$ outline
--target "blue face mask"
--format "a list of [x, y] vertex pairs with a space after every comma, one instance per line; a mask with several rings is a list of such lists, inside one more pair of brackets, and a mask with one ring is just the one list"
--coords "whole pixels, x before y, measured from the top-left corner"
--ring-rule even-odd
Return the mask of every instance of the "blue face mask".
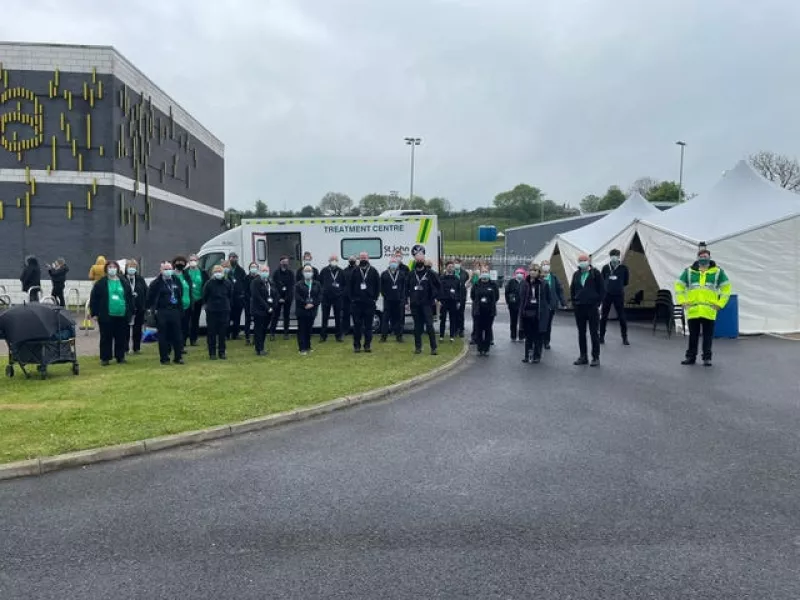
[[168, 269], [163, 271], [163, 276], [166, 278], [170, 278], [172, 277], [174, 273], [173, 270], [170, 270]]
[[313, 275], [313, 272], [303, 272], [303, 276], [306, 281], [307, 282], [308, 282], [312, 279]]
[[223, 270], [223, 274], [226, 275], [230, 273], [230, 268], [224, 268]]
[[710, 258], [704, 257], [706, 258], [698, 258], [698, 264], [704, 266], [708, 266], [710, 263]]
[[397, 270], [398, 266], [399, 265], [395, 262], [393, 262], [389, 264], [389, 269], [395, 271], [393, 270]]
[[578, 267], [582, 270], [587, 270], [589, 266], [589, 265], [588, 261], [579, 261], [578, 263]]
[[490, 279], [490, 274], [485, 272], [484, 272], [480, 274], [480, 279], [486, 281]]
[[218, 280], [222, 280], [224, 277], [224, 273], [220, 272], [215, 272], [213, 275], [214, 279]]
[[265, 280], [269, 278], [269, 272], [262, 272], [264, 271], [260, 272], [260, 277]]
[[127, 271], [128, 275], [130, 275], [132, 276], [136, 274], [137, 272], [138, 271], [134, 268], [128, 268]]
[[620, 258], [615, 256], [614, 256], [610, 258], [610, 263], [615, 266], [619, 264], [620, 262]]

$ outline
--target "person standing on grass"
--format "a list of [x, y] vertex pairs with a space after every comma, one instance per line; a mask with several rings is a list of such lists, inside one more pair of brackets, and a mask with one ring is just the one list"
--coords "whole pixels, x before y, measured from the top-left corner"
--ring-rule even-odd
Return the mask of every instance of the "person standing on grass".
[[462, 294], [460, 300], [460, 306], [457, 311], [457, 334], [459, 338], [463, 338], [465, 329], [465, 317], [466, 303], [468, 295], [468, 289], [469, 275], [466, 270], [462, 268], [462, 263], [461, 259], [456, 258], [454, 262], [454, 274], [460, 281]]
[[31, 255], [26, 258], [26, 261], [20, 276], [20, 280], [22, 287], [22, 291], [29, 294], [29, 300], [31, 303], [38, 302], [41, 289], [41, 270], [38, 260], [35, 256]]
[[731, 294], [731, 283], [726, 273], [711, 258], [711, 254], [704, 243], [700, 243], [697, 255], [697, 260], [683, 271], [675, 284], [677, 302], [682, 306], [687, 319], [689, 332], [689, 341], [683, 365], [695, 365], [701, 331], [703, 340], [702, 351], [703, 366], [712, 367], [712, 349], [715, 325], [718, 312], [726, 306]]
[[499, 290], [496, 283], [490, 279], [489, 265], [483, 265], [481, 269], [477, 283], [471, 288], [472, 311], [477, 327], [476, 344], [480, 356], [488, 356], [493, 338], [492, 328], [496, 315], [496, 307], [500, 297]]
[[110, 261], [105, 264], [105, 276], [98, 281], [92, 288], [89, 301], [90, 313], [97, 322], [100, 333], [99, 345], [101, 365], [108, 366], [113, 356], [119, 364], [126, 363], [125, 356], [127, 348], [128, 323], [133, 312], [134, 303], [131, 289], [126, 280], [119, 277], [119, 264], [115, 261]]
[[250, 336], [252, 329], [251, 296], [252, 284], [260, 279], [260, 268], [257, 262], [251, 262], [248, 267], [248, 273], [245, 279], [245, 291], [244, 312], [245, 318], [244, 328], [245, 342], [247, 346], [251, 344]]
[[333, 312], [335, 332], [335, 338], [338, 343], [343, 341], [342, 321], [343, 303], [345, 288], [345, 277], [344, 272], [339, 266], [337, 255], [330, 255], [329, 264], [320, 273], [320, 282], [322, 286], [322, 316], [320, 338], [320, 342], [326, 342], [328, 335], [328, 327], [331, 311]]
[[319, 282], [320, 280], [320, 274], [318, 269], [313, 266], [313, 257], [311, 252], [305, 251], [303, 257], [303, 266], [299, 268], [296, 272], [296, 282], [300, 282], [304, 281], [304, 270], [306, 266], [312, 267], [313, 276], [313, 280]]
[[141, 351], [142, 336], [145, 318], [148, 289], [147, 285], [143, 277], [139, 273], [138, 261], [131, 259], [126, 261], [126, 272], [125, 279], [132, 292], [133, 305], [132, 308], [132, 315], [127, 328], [127, 334], [125, 348], [130, 351], [138, 355]]
[[205, 307], [207, 327], [207, 343], [210, 360], [226, 360], [226, 349], [227, 331], [230, 321], [230, 315], [233, 297], [233, 283], [226, 277], [223, 265], [214, 265], [210, 278], [203, 287], [202, 296], [202, 301]]
[[51, 295], [58, 306], [64, 307], [66, 306], [64, 294], [67, 274], [69, 270], [64, 258], [58, 257], [48, 270], [52, 286]]
[[600, 343], [604, 345], [608, 318], [611, 306], [613, 306], [618, 317], [623, 345], [629, 345], [625, 309], [625, 289], [629, 282], [629, 270], [626, 265], [621, 264], [620, 253], [619, 249], [611, 249], [610, 254], [610, 262], [602, 268], [602, 274], [605, 284], [605, 294], [602, 305], [600, 328]]
[[274, 315], [270, 331], [270, 339], [274, 341], [279, 319], [282, 317], [283, 323], [283, 339], [289, 340], [289, 328], [291, 307], [294, 296], [295, 277], [293, 272], [289, 268], [289, 258], [286, 254], [280, 257], [279, 269], [273, 275], [274, 282], [278, 290], [279, 298], [279, 306]]
[[348, 259], [348, 264], [343, 270], [345, 290], [343, 296], [342, 302], [343, 306], [342, 315], [342, 331], [343, 335], [350, 335], [353, 333], [352, 310], [352, 304], [349, 291], [350, 287], [350, 278], [357, 268], [358, 261], [356, 256], [350, 256]]
[[549, 305], [550, 313], [547, 319], [546, 329], [543, 334], [543, 348], [548, 351], [551, 347], [551, 341], [552, 325], [557, 307], [566, 308], [566, 302], [564, 297], [562, 284], [557, 276], [551, 272], [551, 266], [548, 260], [541, 261], [541, 272], [542, 278], [547, 284], [550, 291], [550, 300]]
[[519, 268], [515, 270], [514, 277], [509, 280], [505, 287], [504, 292], [505, 300], [509, 314], [510, 320], [510, 337], [512, 342], [516, 342], [522, 326], [519, 322], [519, 316], [521, 296], [521, 290], [525, 277], [525, 269]]
[[370, 353], [373, 334], [374, 319], [376, 308], [376, 303], [380, 293], [380, 276], [378, 272], [369, 262], [369, 256], [367, 252], [360, 252], [357, 269], [350, 275], [349, 290], [354, 327], [353, 340], [354, 353], [361, 352], [362, 335], [364, 343], [364, 352]]
[[415, 354], [422, 354], [422, 334], [424, 329], [428, 336], [432, 355], [438, 355], [436, 335], [433, 323], [433, 316], [431, 307], [433, 302], [440, 292], [440, 283], [435, 272], [425, 267], [425, 255], [421, 251], [416, 254], [414, 269], [408, 274], [406, 286], [409, 304], [414, 323]]
[[461, 305], [462, 289], [462, 283], [460, 278], [455, 275], [454, 261], [447, 261], [445, 271], [440, 280], [440, 293], [439, 300], [441, 308], [440, 323], [439, 331], [440, 337], [440, 342], [444, 341], [447, 322], [449, 317], [450, 326], [449, 335], [450, 341], [453, 342], [457, 334], [458, 322], [458, 314]]
[[228, 336], [230, 340], [237, 340], [241, 329], [241, 323], [245, 302], [245, 292], [247, 284], [246, 278], [247, 274], [239, 263], [238, 253], [232, 252], [229, 255], [228, 265], [229, 270], [227, 275], [233, 286], [233, 296], [230, 316], [231, 320], [229, 325]]
[[529, 274], [520, 286], [520, 302], [519, 307], [521, 324], [525, 331], [525, 354], [522, 363], [539, 363], [541, 359], [544, 336], [550, 321], [552, 294], [550, 286], [541, 273], [540, 265], [535, 263], [530, 266]]
[[250, 312], [254, 321], [253, 342], [257, 356], [266, 356], [265, 343], [266, 333], [272, 321], [273, 315], [278, 304], [278, 295], [274, 284], [270, 279], [269, 266], [265, 265], [260, 268], [259, 277], [251, 281], [250, 298]]
[[189, 342], [191, 346], [196, 346], [199, 335], [199, 323], [203, 305], [202, 299], [203, 289], [208, 279], [208, 274], [199, 267], [197, 255], [193, 254], [189, 256], [188, 268], [186, 272], [191, 282], [191, 304], [189, 312]]
[[[578, 269], [573, 275], [570, 290], [570, 295], [574, 310], [578, 335], [580, 354], [574, 365], [584, 365], [589, 364], [594, 367], [600, 366], [599, 316], [599, 309], [603, 299], [605, 287], [601, 273], [590, 264], [589, 255], [581, 254], [578, 258]], [[592, 359], [589, 363], [587, 351], [587, 327], [591, 341]]]
[[176, 256], [172, 261], [175, 271], [175, 277], [182, 287], [181, 304], [181, 337], [183, 353], [187, 353], [185, 349], [189, 338], [192, 283], [191, 279], [186, 272], [187, 260], [184, 256]]
[[297, 319], [298, 326], [297, 337], [299, 351], [301, 355], [306, 355], [312, 351], [311, 342], [312, 329], [318, 308], [321, 302], [322, 294], [321, 284], [314, 277], [314, 268], [310, 265], [305, 265], [302, 270], [302, 281], [297, 282], [294, 287]]
[[160, 361], [162, 365], [169, 365], [171, 352], [174, 364], [184, 364], [181, 321], [183, 287], [176, 277], [173, 266], [169, 261], [161, 264], [161, 274], [151, 282], [148, 290], [147, 305], [156, 315]]
[[390, 330], [398, 342], [403, 342], [403, 331], [405, 320], [406, 277], [400, 273], [399, 267], [400, 263], [396, 255], [389, 260], [389, 268], [381, 276], [381, 293], [383, 297], [383, 317], [381, 327], [381, 342], [386, 342]]
[[402, 277], [407, 278], [408, 274], [410, 273], [410, 269], [408, 265], [404, 264], [403, 259], [403, 254], [402, 250], [395, 250], [395, 258], [397, 262], [398, 266], [398, 272]]

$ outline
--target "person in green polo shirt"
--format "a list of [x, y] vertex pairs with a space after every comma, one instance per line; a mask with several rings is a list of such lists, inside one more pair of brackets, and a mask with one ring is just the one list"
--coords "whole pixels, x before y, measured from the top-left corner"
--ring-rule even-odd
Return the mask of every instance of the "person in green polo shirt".
[[190, 314], [192, 299], [192, 281], [190, 275], [186, 272], [187, 268], [187, 259], [183, 256], [177, 256], [172, 261], [175, 271], [175, 276], [182, 287], [181, 306], [181, 317], [182, 343], [184, 347], [188, 344], [190, 329]]
[[208, 273], [200, 268], [197, 255], [193, 254], [189, 256], [189, 261], [185, 273], [191, 281], [191, 302], [189, 312], [189, 342], [191, 346], [196, 346], [199, 335], [199, 322], [203, 306], [202, 296], [204, 287], [209, 278]]
[[105, 274], [92, 288], [89, 305], [90, 313], [98, 324], [100, 335], [100, 358], [102, 366], [108, 366], [113, 356], [118, 363], [126, 363], [125, 356], [127, 348], [128, 324], [133, 313], [134, 305], [132, 291], [126, 280], [119, 277], [119, 264], [115, 261], [108, 261], [104, 267]]

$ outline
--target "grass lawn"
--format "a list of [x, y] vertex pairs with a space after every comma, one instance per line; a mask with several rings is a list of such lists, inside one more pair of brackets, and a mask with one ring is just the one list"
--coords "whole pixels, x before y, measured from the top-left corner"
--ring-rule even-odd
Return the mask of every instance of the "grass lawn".
[[502, 247], [502, 245], [495, 242], [459, 241], [450, 241], [445, 236], [444, 243], [444, 255], [472, 256], [492, 256], [496, 247]]
[[307, 357], [298, 356], [296, 340], [268, 342], [269, 358], [256, 357], [252, 348], [239, 341], [229, 344], [227, 361], [210, 362], [202, 345], [191, 349], [184, 365], [159, 365], [156, 344], [144, 345], [142, 355], [130, 357], [128, 364], [101, 368], [97, 357], [81, 357], [81, 375], [73, 377], [70, 365], [50, 366], [48, 380], [24, 379], [18, 369], [15, 378], [0, 378], [0, 463], [132, 441], [233, 422], [316, 404], [351, 394], [396, 383], [442, 365], [456, 356], [462, 347], [460, 343], [442, 343], [439, 356], [413, 355], [413, 342], [407, 337], [406, 343], [375, 343], [372, 354], [353, 355], [351, 341], [318, 343], [314, 339], [315, 351]]

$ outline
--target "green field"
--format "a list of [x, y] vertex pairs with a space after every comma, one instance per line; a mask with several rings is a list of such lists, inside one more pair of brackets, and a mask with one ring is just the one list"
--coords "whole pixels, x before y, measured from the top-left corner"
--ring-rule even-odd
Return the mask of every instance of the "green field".
[[454, 358], [462, 348], [461, 343], [443, 343], [438, 356], [413, 355], [413, 341], [374, 343], [372, 354], [353, 355], [351, 343], [317, 343], [315, 337], [313, 354], [299, 357], [295, 340], [268, 342], [269, 357], [256, 357], [252, 348], [239, 341], [229, 344], [227, 361], [210, 362], [203, 347], [191, 348], [185, 365], [159, 366], [156, 344], [144, 345], [142, 355], [130, 357], [129, 364], [101, 367], [96, 357], [81, 357], [81, 375], [73, 376], [69, 365], [55, 365], [49, 368], [49, 380], [24, 379], [18, 369], [15, 378], [0, 378], [0, 463], [138, 440], [239, 421], [320, 403], [340, 397], [400, 382], [440, 366]]
[[454, 216], [452, 217], [443, 217], [439, 219], [439, 228], [443, 236], [446, 241], [478, 241], [478, 228], [482, 225], [492, 225], [497, 227], [498, 234], [506, 229], [528, 224], [514, 219], [486, 217], [464, 216]]
[[445, 238], [444, 243], [444, 255], [469, 256], [492, 256], [496, 247], [502, 247], [502, 244], [493, 242], [452, 241]]

